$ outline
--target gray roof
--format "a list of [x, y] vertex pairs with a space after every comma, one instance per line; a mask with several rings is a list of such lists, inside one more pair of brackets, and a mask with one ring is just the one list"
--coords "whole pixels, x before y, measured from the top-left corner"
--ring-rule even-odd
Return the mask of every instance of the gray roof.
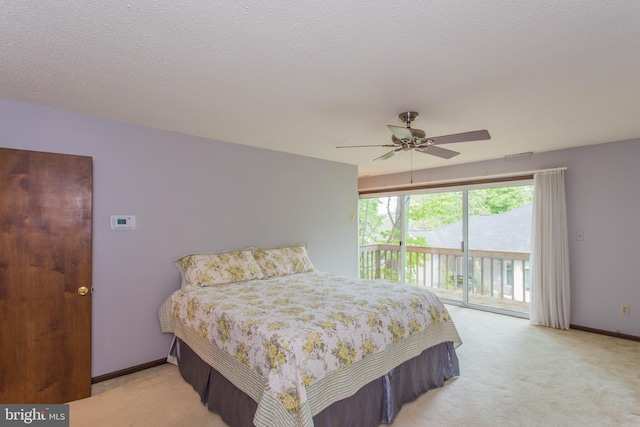
[[[530, 252], [532, 211], [532, 204], [530, 203], [501, 214], [487, 215], [474, 215], [469, 217], [469, 247], [477, 249]], [[462, 221], [458, 221], [435, 230], [409, 230], [410, 236], [424, 236], [429, 246], [438, 247], [459, 248], [462, 240]]]

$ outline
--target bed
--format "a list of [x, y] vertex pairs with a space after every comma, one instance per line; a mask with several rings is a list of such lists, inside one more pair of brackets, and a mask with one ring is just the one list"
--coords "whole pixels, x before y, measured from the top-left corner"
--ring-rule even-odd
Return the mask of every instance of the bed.
[[175, 335], [171, 353], [176, 359], [182, 375], [200, 395], [201, 400], [233, 427], [248, 425], [271, 427], [372, 426], [391, 422], [403, 404], [416, 398], [429, 389], [442, 386], [447, 379], [460, 374], [455, 349], [462, 342], [444, 305], [435, 295], [416, 287], [380, 281], [354, 279], [315, 270], [308, 257], [305, 244], [277, 248], [262, 248], [211, 254], [190, 254], [174, 263], [181, 273], [182, 286], [165, 301], [159, 312], [162, 331]]

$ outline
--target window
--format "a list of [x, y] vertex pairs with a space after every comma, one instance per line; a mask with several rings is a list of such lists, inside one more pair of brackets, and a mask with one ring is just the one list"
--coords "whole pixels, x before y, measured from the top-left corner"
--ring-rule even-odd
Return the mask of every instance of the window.
[[493, 310], [527, 314], [530, 302], [529, 265], [533, 184], [531, 179], [510, 182], [482, 183], [408, 191], [391, 194], [361, 196], [359, 210], [360, 274], [361, 278], [380, 278], [428, 288], [445, 300], [471, 306], [479, 306]]

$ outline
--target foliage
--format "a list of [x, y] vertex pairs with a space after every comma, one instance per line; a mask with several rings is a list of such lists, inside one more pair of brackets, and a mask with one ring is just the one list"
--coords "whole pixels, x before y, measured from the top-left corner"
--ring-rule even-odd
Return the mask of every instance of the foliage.
[[367, 198], [359, 200], [359, 240], [361, 245], [373, 243], [375, 242], [375, 236], [378, 236], [383, 222], [384, 216], [378, 214], [378, 208], [382, 202], [379, 198]]
[[[458, 191], [410, 195], [406, 199], [407, 221], [411, 229], [434, 230], [462, 219], [462, 193]], [[360, 244], [382, 243], [391, 244], [399, 243], [401, 239], [400, 232], [400, 196], [375, 198], [364, 198], [360, 200]], [[481, 188], [469, 190], [469, 215], [500, 214], [529, 203], [533, 200], [533, 186], [529, 185], [518, 186]], [[405, 244], [414, 244], [408, 240]]]
[[[412, 229], [434, 230], [462, 219], [462, 192], [443, 192], [425, 194], [411, 195], [407, 216]], [[469, 215], [500, 214], [529, 203], [533, 200], [533, 185], [520, 186], [484, 188], [470, 190], [468, 194], [469, 200]]]
[[407, 212], [407, 219], [412, 229], [434, 230], [454, 222], [462, 218], [462, 193], [458, 192], [445, 192], [439, 193], [411, 195], [409, 199], [409, 208]]
[[503, 187], [486, 188], [476, 189], [469, 191], [469, 207], [470, 215], [488, 214], [498, 214], [503, 213], [532, 202], [533, 198], [533, 185], [527, 185], [525, 186]]

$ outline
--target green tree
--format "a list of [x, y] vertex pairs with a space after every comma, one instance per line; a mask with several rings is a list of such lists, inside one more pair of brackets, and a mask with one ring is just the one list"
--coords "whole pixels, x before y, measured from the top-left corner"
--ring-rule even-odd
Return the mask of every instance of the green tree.
[[359, 200], [359, 239], [361, 245], [369, 244], [375, 242], [375, 237], [380, 233], [380, 229], [384, 217], [378, 213], [378, 208], [381, 203], [380, 198], [367, 198]]
[[407, 213], [407, 218], [413, 228], [417, 229], [430, 230], [436, 229], [456, 221], [462, 217], [462, 202], [461, 193], [457, 192], [444, 192], [442, 193], [420, 194], [410, 196], [410, 203]]
[[[414, 229], [433, 230], [462, 219], [462, 196], [460, 192], [443, 192], [441, 193], [419, 194], [410, 196], [411, 201], [407, 213], [407, 218]], [[533, 185], [517, 186], [473, 189], [469, 191], [469, 215], [500, 214], [532, 202], [533, 198]]]
[[384, 239], [387, 244], [398, 244], [402, 239], [400, 231], [400, 221], [401, 219], [399, 206], [403, 197], [399, 196], [396, 196], [394, 197], [388, 197], [385, 204], [386, 218], [390, 222], [391, 228], [387, 231], [382, 231], [380, 234]]
[[469, 203], [470, 215], [489, 214], [498, 214], [503, 213], [532, 202], [533, 198], [533, 185], [525, 185], [523, 186], [501, 187], [476, 189], [469, 191]]

